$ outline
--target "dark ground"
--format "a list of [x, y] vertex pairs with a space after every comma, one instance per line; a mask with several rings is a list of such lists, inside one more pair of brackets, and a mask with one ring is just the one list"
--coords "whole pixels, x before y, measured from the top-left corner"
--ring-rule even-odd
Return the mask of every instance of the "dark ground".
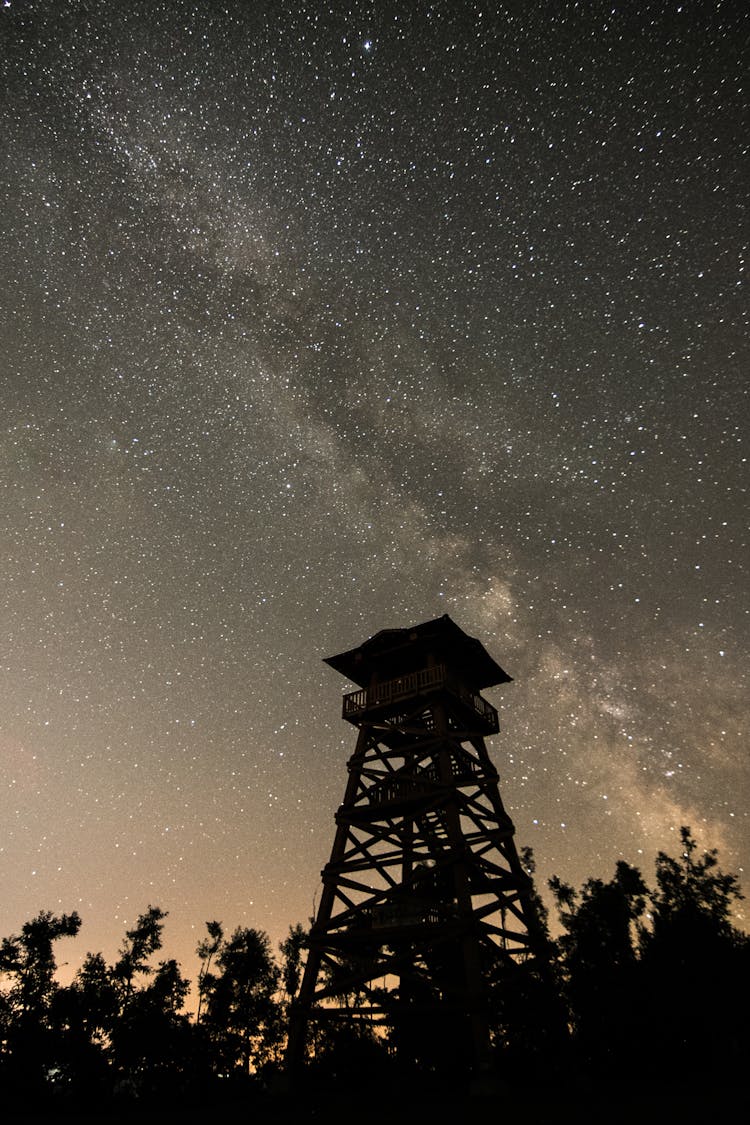
[[679, 1085], [629, 1089], [625, 1077], [621, 1086], [594, 1090], [502, 1090], [458, 1098], [424, 1095], [405, 1097], [394, 1091], [368, 1086], [346, 1097], [334, 1090], [305, 1097], [267, 1096], [242, 1101], [177, 1107], [133, 1105], [78, 1111], [56, 1107], [31, 1111], [18, 1108], [0, 1114], [4, 1125], [160, 1125], [212, 1125], [226, 1122], [262, 1125], [319, 1125], [413, 1125], [427, 1121], [434, 1125], [461, 1125], [465, 1122], [505, 1122], [510, 1118], [518, 1125], [587, 1125], [590, 1121], [606, 1125], [672, 1125], [703, 1125], [718, 1118], [729, 1120], [736, 1116], [735, 1106], [745, 1100], [739, 1088], [720, 1091], [691, 1088], [688, 1066]]

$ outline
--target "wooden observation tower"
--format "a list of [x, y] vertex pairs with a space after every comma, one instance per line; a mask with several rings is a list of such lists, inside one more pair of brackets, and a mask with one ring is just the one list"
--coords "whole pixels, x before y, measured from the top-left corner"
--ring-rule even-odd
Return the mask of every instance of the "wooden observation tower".
[[396, 1051], [408, 1062], [419, 1062], [419, 1043], [441, 1041], [447, 1057], [476, 1073], [490, 1066], [489, 980], [503, 963], [529, 960], [539, 947], [531, 881], [520, 863], [513, 839], [514, 828], [499, 795], [498, 776], [486, 749], [484, 738], [498, 732], [498, 713], [480, 694], [482, 689], [511, 681], [482, 645], [445, 616], [411, 628], [383, 630], [357, 648], [325, 660], [360, 688], [343, 696], [343, 718], [359, 730], [343, 801], [336, 814], [336, 832], [330, 859], [322, 873], [323, 888], [317, 917], [311, 929], [305, 973], [289, 1029], [288, 1062], [291, 1069], [304, 1058], [311, 1022], [339, 1020], [381, 1025]]

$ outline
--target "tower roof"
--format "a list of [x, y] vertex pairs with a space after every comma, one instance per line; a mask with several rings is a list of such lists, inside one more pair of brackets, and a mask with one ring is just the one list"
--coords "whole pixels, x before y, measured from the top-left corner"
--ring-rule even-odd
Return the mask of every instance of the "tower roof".
[[480, 689], [511, 681], [510, 677], [489, 654], [480, 641], [467, 635], [447, 614], [410, 628], [381, 630], [357, 648], [325, 659], [326, 663], [361, 687], [368, 687], [374, 673], [391, 678], [425, 666], [430, 655], [436, 662], [463, 670], [470, 685]]

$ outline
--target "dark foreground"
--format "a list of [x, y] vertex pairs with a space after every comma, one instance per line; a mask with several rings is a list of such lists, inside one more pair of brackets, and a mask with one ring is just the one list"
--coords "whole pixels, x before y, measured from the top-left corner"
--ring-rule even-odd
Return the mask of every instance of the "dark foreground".
[[431, 1125], [461, 1125], [465, 1122], [501, 1123], [509, 1118], [523, 1125], [583, 1125], [589, 1121], [609, 1125], [672, 1125], [698, 1125], [719, 1118], [733, 1120], [733, 1107], [745, 1100], [738, 1083], [718, 1089], [693, 1088], [688, 1072], [673, 1084], [630, 1089], [624, 1076], [621, 1085], [586, 1089], [512, 1089], [500, 1087], [473, 1094], [436, 1095], [428, 1090], [412, 1095], [373, 1086], [344, 1095], [334, 1089], [291, 1095], [266, 1093], [247, 1098], [196, 1105], [145, 1105], [138, 1103], [83, 1108], [50, 1104], [45, 1107], [5, 1107], [1, 1117], [6, 1125], [74, 1125], [212, 1125], [225, 1122], [264, 1125], [416, 1125], [427, 1122]]

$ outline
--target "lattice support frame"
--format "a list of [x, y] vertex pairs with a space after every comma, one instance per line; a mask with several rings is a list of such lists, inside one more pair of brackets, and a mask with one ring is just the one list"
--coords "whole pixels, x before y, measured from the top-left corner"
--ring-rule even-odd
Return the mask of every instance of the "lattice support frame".
[[[306, 968], [289, 1027], [288, 1063], [291, 1069], [302, 1060], [311, 1021], [336, 1019], [361, 1021], [391, 1029], [449, 1016], [476, 1070], [490, 1065], [488, 971], [501, 960], [525, 961], [539, 951], [542, 942], [529, 877], [522, 867], [514, 842], [514, 827], [500, 797], [498, 778], [483, 737], [497, 730], [497, 714], [459, 672], [430, 658], [428, 668], [387, 680], [379, 667], [369, 687], [344, 698], [344, 717], [358, 728], [356, 748], [349, 762], [345, 796], [336, 814], [336, 831], [330, 859], [322, 873], [323, 889], [317, 916], [310, 934]], [[356, 993], [356, 1004], [341, 1004], [341, 996]]]

